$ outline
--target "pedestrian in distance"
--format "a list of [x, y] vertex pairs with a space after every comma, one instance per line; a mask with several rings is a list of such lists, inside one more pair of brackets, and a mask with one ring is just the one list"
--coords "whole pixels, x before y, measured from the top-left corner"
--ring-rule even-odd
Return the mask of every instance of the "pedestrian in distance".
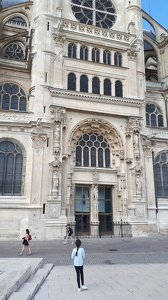
[[64, 243], [65, 244], [66, 244], [68, 239], [69, 239], [71, 240], [71, 244], [73, 244], [73, 237], [72, 239], [73, 230], [70, 226], [70, 224], [67, 224], [66, 228], [67, 226], [67, 232], [66, 239]]
[[[85, 257], [85, 253], [84, 248], [81, 248], [81, 240], [77, 239], [75, 245], [76, 243], [76, 248], [73, 249], [72, 252], [71, 258], [74, 260], [74, 266], [76, 271], [77, 279], [78, 291], [86, 290], [88, 289], [84, 284], [84, 280], [83, 265]], [[80, 281], [81, 279], [81, 283], [80, 285]]]
[[27, 248], [30, 256], [31, 254], [30, 243], [29, 243], [32, 238], [30, 234], [29, 229], [26, 229], [26, 235], [22, 238], [23, 240], [22, 244], [23, 244], [21, 252], [19, 255], [21, 256], [23, 253], [25, 249], [26, 246]]

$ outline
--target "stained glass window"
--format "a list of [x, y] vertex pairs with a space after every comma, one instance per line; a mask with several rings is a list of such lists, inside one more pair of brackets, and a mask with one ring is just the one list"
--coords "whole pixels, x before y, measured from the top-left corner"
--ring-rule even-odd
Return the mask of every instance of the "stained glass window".
[[161, 110], [157, 105], [151, 104], [147, 104], [146, 107], [146, 124], [147, 126], [156, 127], [163, 127], [163, 114]]
[[76, 166], [89, 167], [110, 168], [110, 152], [109, 145], [105, 138], [102, 136], [96, 133], [87, 133], [89, 134], [85, 134], [78, 140], [76, 148]]
[[168, 152], [160, 152], [155, 159], [155, 178], [156, 192], [156, 196], [159, 197], [168, 198]]
[[23, 60], [25, 59], [24, 52], [24, 51], [21, 46], [15, 43], [16, 44], [11, 44], [5, 49], [4, 56], [5, 57], [12, 59]]
[[22, 151], [20, 147], [16, 144], [12, 142], [6, 141], [4, 141], [0, 143], [0, 194], [3, 195], [21, 195], [22, 180], [22, 176], [23, 156]]
[[0, 85], [0, 109], [3, 110], [7, 110], [22, 111], [26, 111], [27, 101], [27, 99], [25, 93], [22, 88], [17, 85], [17, 84], [6, 83], [2, 85]]
[[115, 24], [117, 16], [115, 7], [112, 2], [111, 0], [71, 0], [71, 5], [73, 13], [77, 20], [82, 23], [90, 25], [97, 26], [103, 28], [110, 28]]

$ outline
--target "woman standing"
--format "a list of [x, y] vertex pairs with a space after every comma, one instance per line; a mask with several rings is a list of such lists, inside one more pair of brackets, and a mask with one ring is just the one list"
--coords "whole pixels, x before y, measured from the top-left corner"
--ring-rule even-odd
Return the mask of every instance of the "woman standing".
[[19, 255], [21, 256], [23, 253], [26, 246], [28, 249], [29, 255], [31, 255], [31, 251], [29, 242], [30, 238], [30, 236], [29, 229], [26, 229], [26, 235], [22, 238], [23, 240], [23, 244], [22, 242], [23, 246], [21, 252]]
[[[83, 248], [80, 248], [81, 244], [81, 242], [78, 238], [76, 241], [76, 248], [73, 249], [72, 252], [71, 258], [74, 260], [74, 266], [76, 271], [77, 277], [77, 279], [78, 291], [85, 290], [87, 290], [87, 288], [84, 284], [83, 264], [85, 257], [85, 252]], [[80, 278], [81, 280], [82, 287], [80, 284]]]

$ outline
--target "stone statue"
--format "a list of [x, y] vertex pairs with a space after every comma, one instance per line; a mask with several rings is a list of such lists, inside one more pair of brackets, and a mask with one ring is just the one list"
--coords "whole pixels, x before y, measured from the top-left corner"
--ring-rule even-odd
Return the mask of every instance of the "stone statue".
[[54, 151], [55, 153], [59, 152], [60, 144], [60, 126], [58, 125], [57, 124], [54, 128]]
[[136, 194], [138, 195], [142, 195], [142, 182], [140, 180], [139, 176], [137, 176], [136, 181]]
[[94, 201], [98, 201], [98, 187], [95, 185], [93, 189], [93, 191]]
[[59, 182], [58, 173], [56, 170], [53, 174], [53, 187], [52, 191], [58, 193]]
[[140, 134], [136, 133], [134, 135], [134, 142], [133, 140], [134, 149], [135, 151], [139, 150], [139, 135]]

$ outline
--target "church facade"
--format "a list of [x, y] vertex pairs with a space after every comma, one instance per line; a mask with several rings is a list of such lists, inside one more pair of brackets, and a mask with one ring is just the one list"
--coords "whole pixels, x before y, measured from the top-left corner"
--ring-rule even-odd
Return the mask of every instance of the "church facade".
[[[76, 233], [81, 236], [118, 235], [117, 224], [122, 224], [124, 228], [129, 228], [128, 234], [134, 236], [146, 236], [153, 233], [168, 234], [168, 228], [168, 31], [142, 10], [140, 0], [36, 0], [32, 1], [10, 0], [1, 0], [0, 61], [0, 177], [0, 239], [21, 237], [26, 228], [30, 229], [33, 236], [39, 239], [47, 239], [64, 238], [66, 230], [66, 224], [70, 223]], [[142, 19], [151, 25], [152, 30], [143, 30]]]

